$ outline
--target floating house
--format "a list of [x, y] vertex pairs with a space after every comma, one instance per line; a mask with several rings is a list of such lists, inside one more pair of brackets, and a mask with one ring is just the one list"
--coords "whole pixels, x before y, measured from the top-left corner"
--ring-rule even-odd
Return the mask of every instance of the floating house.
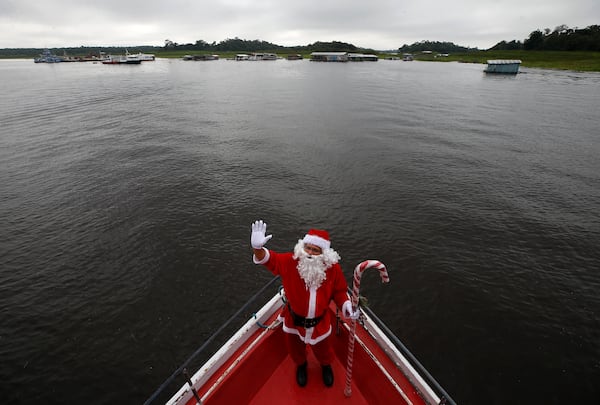
[[253, 53], [248, 56], [248, 60], [253, 61], [260, 61], [277, 60], [278, 58], [277, 54], [271, 53]]
[[327, 62], [348, 62], [348, 52], [312, 52], [311, 55], [310, 61]]
[[359, 62], [364, 61], [378, 61], [378, 57], [377, 55], [369, 54], [353, 53], [349, 53], [348, 56], [348, 60], [351, 61], [355, 61]]
[[488, 60], [486, 69], [483, 70], [487, 73], [508, 74], [517, 74], [522, 60]]

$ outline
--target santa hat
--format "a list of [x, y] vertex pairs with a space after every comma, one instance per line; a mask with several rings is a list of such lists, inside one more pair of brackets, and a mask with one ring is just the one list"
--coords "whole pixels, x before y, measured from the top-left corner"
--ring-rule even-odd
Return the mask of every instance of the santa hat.
[[303, 241], [306, 244], [310, 244], [315, 245], [319, 247], [323, 250], [329, 249], [331, 245], [329, 238], [329, 234], [327, 231], [323, 230], [314, 229], [310, 229], [308, 233], [304, 236]]

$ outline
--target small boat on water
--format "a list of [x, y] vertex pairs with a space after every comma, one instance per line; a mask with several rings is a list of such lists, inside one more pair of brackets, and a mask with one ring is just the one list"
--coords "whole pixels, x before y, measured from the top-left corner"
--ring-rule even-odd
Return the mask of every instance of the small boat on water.
[[[312, 352], [308, 350], [308, 383], [303, 388], [297, 385], [295, 379], [296, 367], [286, 350], [280, 314], [286, 304], [284, 291], [280, 290], [257, 312], [205, 363], [191, 377], [186, 371], [195, 358], [209, 345], [218, 333], [229, 328], [229, 324], [241, 314], [251, 311], [250, 305], [280, 278], [276, 277], [259, 291], [210, 338], [146, 401], [145, 405], [165, 402], [169, 405], [216, 404], [267, 404], [272, 403], [295, 404], [307, 403], [322, 404], [450, 404], [456, 404], [443, 389], [400, 341], [370, 309], [359, 306], [361, 314], [359, 320], [347, 320], [341, 317], [334, 303], [330, 305], [332, 328], [332, 337], [336, 358], [332, 366], [335, 378], [333, 386], [325, 387], [320, 377], [321, 370]], [[362, 271], [373, 266], [379, 270], [382, 281], [389, 281], [385, 267], [379, 261], [364, 261], [355, 268], [352, 301], [356, 307], [359, 296], [358, 288]], [[176, 383], [176, 378], [181, 378], [183, 385], [174, 394], [169, 388]]]
[[249, 55], [248, 60], [251, 61], [266, 61], [277, 60], [277, 55], [273, 53], [253, 53]]
[[356, 62], [369, 61], [378, 61], [378, 56], [373, 54], [352, 53], [348, 53], [348, 61]]
[[182, 59], [186, 61], [210, 61], [219, 60], [219, 55], [215, 54], [204, 54], [200, 55], [184, 55]]
[[488, 60], [486, 69], [483, 69], [485, 73], [510, 74], [517, 74], [519, 70], [519, 67], [521, 63], [521, 60]]
[[125, 54], [127, 55], [115, 55], [117, 56], [109, 55], [105, 56], [101, 63], [108, 64], [112, 65], [117, 64], [141, 64], [142, 60], [138, 55]]
[[136, 54], [131, 55], [137, 57], [142, 61], [154, 61], [155, 59], [155, 55], [153, 54], [148, 54], [140, 52]]
[[34, 63], [56, 63], [63, 62], [63, 58], [60, 57], [51, 53], [49, 49], [45, 49], [42, 53], [39, 58], [34, 58]]

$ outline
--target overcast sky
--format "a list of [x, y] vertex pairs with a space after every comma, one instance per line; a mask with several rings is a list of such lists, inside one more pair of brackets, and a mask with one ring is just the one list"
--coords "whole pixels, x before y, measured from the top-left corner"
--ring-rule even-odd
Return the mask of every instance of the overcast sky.
[[560, 25], [582, 28], [600, 23], [600, 0], [369, 0], [65, 0], [0, 0], [0, 48], [41, 48], [48, 47], [164, 45], [166, 39], [181, 44], [203, 40], [210, 43], [237, 37], [246, 40], [262, 40], [283, 46], [306, 45], [319, 41], [339, 41], [377, 50], [397, 49], [402, 45], [424, 40], [450, 42], [467, 47], [490, 48], [499, 41], [524, 40], [536, 29], [554, 28]]

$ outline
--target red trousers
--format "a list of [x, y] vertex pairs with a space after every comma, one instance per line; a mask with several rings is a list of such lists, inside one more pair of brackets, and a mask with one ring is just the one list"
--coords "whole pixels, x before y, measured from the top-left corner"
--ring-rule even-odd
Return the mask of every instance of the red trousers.
[[[296, 364], [300, 365], [306, 362], [306, 348], [307, 344], [302, 341], [297, 335], [289, 333], [285, 333], [286, 337], [285, 339], [288, 352]], [[334, 359], [334, 354], [330, 339], [332, 337], [330, 336], [316, 344], [310, 346], [316, 358], [321, 365], [331, 365]]]

